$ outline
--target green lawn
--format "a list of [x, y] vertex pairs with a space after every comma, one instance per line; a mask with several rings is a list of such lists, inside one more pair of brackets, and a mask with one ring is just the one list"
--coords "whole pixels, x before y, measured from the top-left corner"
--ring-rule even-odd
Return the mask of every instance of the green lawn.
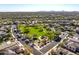
[[54, 35], [55, 37], [57, 33], [53, 31], [50, 31], [43, 27], [43, 26], [38, 25], [31, 27], [33, 26], [23, 26], [21, 23], [20, 25], [19, 23], [18, 28], [21, 32], [25, 34], [30, 38], [34, 35], [34, 37], [39, 38], [41, 36], [47, 36], [49, 39], [54, 38]]

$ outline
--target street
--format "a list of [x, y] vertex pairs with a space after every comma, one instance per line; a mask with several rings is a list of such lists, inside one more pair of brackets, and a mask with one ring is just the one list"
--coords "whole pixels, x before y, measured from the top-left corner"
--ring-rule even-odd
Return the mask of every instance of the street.
[[53, 41], [53, 42], [50, 43], [41, 49], [40, 51], [44, 54], [55, 46], [58, 42]]
[[[51, 42], [42, 48], [43, 49], [38, 50], [33, 47], [32, 50], [32, 54], [37, 55], [41, 55], [46, 53], [47, 52], [59, 43], [60, 42], [51, 41], [53, 42]], [[17, 26], [12, 25], [11, 31], [12, 29], [12, 34], [14, 35], [16, 39], [20, 41], [22, 45], [23, 44], [24, 45], [26, 43], [21, 40], [17, 39], [16, 34], [17, 33], [14, 33], [13, 29]], [[67, 35], [67, 33], [65, 31], [64, 33], [60, 35], [62, 41]]]

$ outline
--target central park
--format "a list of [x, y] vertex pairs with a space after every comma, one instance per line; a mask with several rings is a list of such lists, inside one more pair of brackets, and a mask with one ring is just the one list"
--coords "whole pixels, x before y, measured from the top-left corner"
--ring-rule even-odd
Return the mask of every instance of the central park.
[[28, 25], [18, 24], [18, 28], [20, 31], [20, 32], [24, 34], [30, 38], [34, 37], [35, 38], [39, 39], [40, 36], [44, 36], [48, 37], [48, 40], [51, 40], [55, 38], [59, 33], [57, 32], [53, 29], [51, 29], [43, 25], [31, 25], [33, 26]]

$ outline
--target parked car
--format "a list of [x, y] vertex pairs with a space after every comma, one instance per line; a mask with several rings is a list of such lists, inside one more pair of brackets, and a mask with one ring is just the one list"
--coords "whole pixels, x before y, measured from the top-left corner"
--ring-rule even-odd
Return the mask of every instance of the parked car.
[[60, 42], [61, 39], [58, 35], [55, 39], [56, 42]]

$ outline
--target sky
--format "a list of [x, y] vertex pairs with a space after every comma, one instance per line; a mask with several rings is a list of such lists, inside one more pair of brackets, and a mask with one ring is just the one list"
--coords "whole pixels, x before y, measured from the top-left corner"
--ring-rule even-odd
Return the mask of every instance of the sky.
[[27, 11], [25, 12], [32, 11], [79, 11], [79, 4], [0, 4], [0, 12], [12, 12], [19, 11], [17, 12], [22, 11]]

